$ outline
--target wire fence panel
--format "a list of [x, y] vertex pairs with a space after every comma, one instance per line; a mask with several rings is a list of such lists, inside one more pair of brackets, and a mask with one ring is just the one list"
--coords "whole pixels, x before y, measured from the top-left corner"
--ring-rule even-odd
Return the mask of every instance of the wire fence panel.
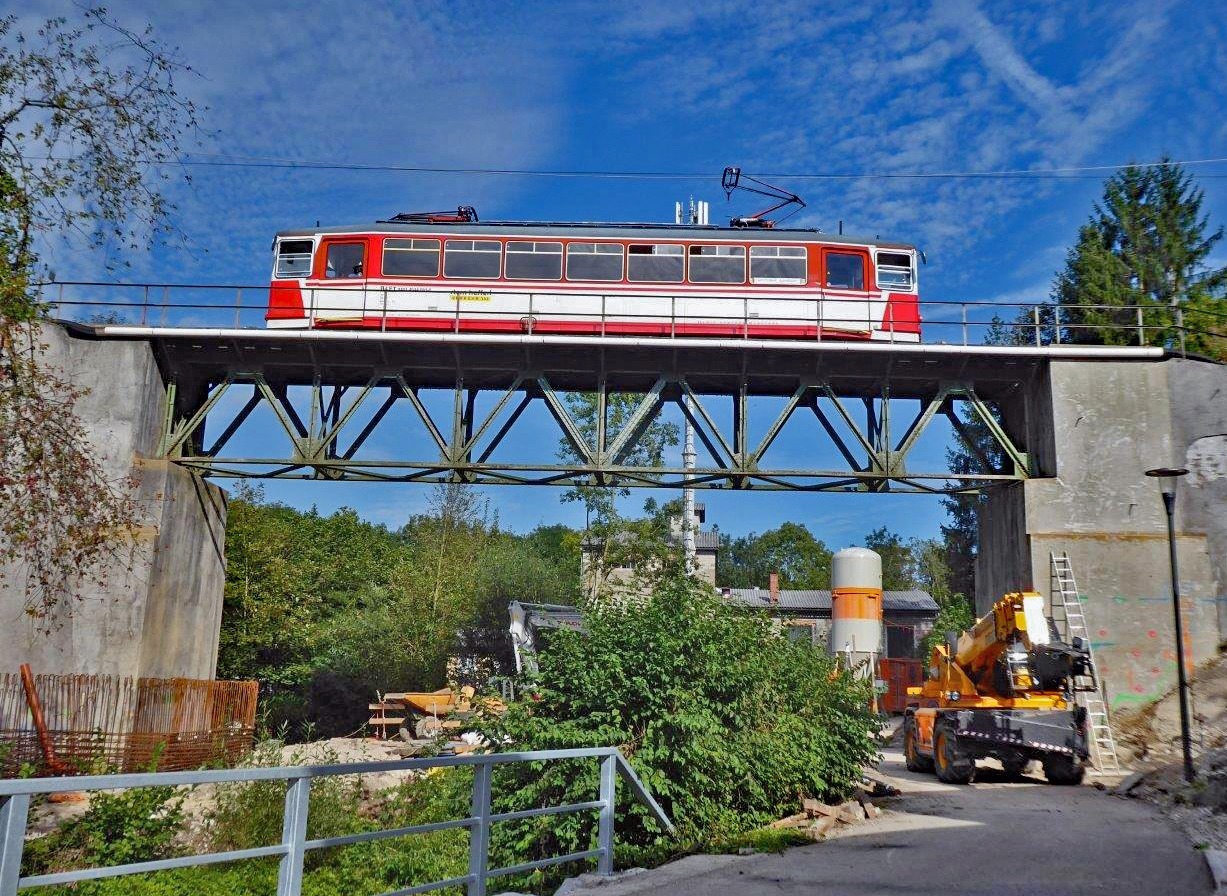
[[141, 678], [107, 675], [36, 675], [33, 680], [55, 758], [49, 760], [41, 743], [19, 674], [13, 673], [0, 674], [0, 777], [15, 777], [24, 767], [39, 775], [53, 773], [89, 774], [111, 770], [132, 771], [149, 769], [154, 763], [161, 770], [186, 770], [217, 762], [231, 764], [250, 751], [253, 742], [258, 691], [258, 682]]

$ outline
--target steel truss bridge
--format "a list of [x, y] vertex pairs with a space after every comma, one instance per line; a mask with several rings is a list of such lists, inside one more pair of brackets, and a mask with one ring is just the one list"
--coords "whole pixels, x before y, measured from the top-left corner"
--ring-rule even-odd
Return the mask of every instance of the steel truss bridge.
[[[161, 456], [207, 476], [402, 482], [819, 491], [969, 492], [1052, 472], [1038, 470], [1025, 442], [1031, 411], [1019, 397], [1051, 360], [1161, 359], [1165, 350], [1151, 347], [915, 345], [676, 338], [568, 337], [525, 334], [405, 333], [183, 328], [68, 324], [78, 337], [148, 341], [167, 385]], [[992, 444], [967, 472], [915, 467], [914, 450], [925, 432], [942, 420], [967, 441], [965, 420], [979, 421]], [[673, 407], [690, 423], [706, 454], [694, 468], [652, 464], [639, 450], [652, 424]], [[800, 422], [813, 440], [815, 461], [777, 465], [770, 450], [785, 427]], [[520, 424], [535, 403], [544, 407], [559, 429], [555, 439]], [[579, 419], [567, 399], [569, 392], [594, 396], [596, 419]], [[528, 446], [533, 459], [516, 463], [499, 459], [509, 442]], [[257, 455], [239, 449], [253, 425], [262, 425]], [[271, 411], [278, 439], [270, 440], [266, 421]], [[374, 441], [400, 448], [369, 451]], [[430, 446], [416, 457], [413, 442]], [[615, 399], [623, 412], [609, 413]], [[570, 448], [560, 459], [560, 440]]]

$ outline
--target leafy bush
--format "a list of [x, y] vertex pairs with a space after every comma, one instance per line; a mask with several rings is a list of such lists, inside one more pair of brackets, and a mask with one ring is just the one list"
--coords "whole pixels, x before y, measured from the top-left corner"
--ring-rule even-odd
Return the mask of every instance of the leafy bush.
[[[267, 845], [279, 842], [282, 835], [286, 781], [269, 780], [232, 783], [217, 786], [215, 807], [209, 812], [209, 836], [213, 850], [226, 851]], [[312, 782], [306, 835], [310, 839], [340, 836], [372, 829], [370, 820], [361, 815], [362, 792], [358, 778], [316, 778]], [[266, 767], [303, 763], [303, 756], [294, 753], [286, 762], [281, 755], [282, 744], [278, 741], [265, 741], [258, 745], [247, 763], [253, 766]], [[338, 755], [325, 753], [317, 761], [322, 764], [339, 763]], [[307, 854], [308, 868], [318, 863], [322, 855], [318, 850]]]
[[142, 787], [112, 793], [100, 792], [94, 794], [87, 811], [81, 816], [66, 823], [53, 833], [36, 839], [27, 844], [23, 856], [24, 874], [32, 874], [69, 870], [80, 867], [101, 867], [167, 858], [179, 853], [174, 841], [183, 824], [182, 796], [172, 787]]
[[[608, 601], [585, 612], [587, 635], [565, 630], [554, 631], [540, 652], [540, 674], [501, 718], [486, 720], [481, 727], [491, 742], [519, 750], [617, 745], [678, 827], [684, 843], [732, 838], [793, 810], [802, 795], [837, 801], [847, 794], [875, 753], [868, 687], [837, 672], [828, 657], [808, 645], [788, 641], [766, 615], [728, 605], [673, 566], [651, 585], [651, 596]], [[496, 773], [494, 792], [500, 811], [593, 800], [598, 792], [596, 762], [547, 763], [538, 768], [502, 768]], [[495, 847], [521, 860], [591, 848], [595, 834], [595, 812], [497, 826]], [[617, 817], [617, 841], [641, 848], [668, 848], [664, 834], [624, 792]]]

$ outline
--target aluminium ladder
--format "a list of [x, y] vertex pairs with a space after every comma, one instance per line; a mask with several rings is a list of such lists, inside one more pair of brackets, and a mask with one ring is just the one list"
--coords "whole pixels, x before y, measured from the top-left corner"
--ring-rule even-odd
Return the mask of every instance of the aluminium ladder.
[[[1094, 657], [1085, 617], [1068, 552], [1063, 551], [1059, 554], [1050, 551], [1050, 600], [1052, 616], [1060, 634], [1067, 643], [1071, 643], [1076, 636], [1082, 639], [1094, 665]], [[1093, 763], [1098, 775], [1117, 775], [1122, 772], [1105, 702], [1096, 682], [1093, 689], [1076, 691], [1076, 700], [1087, 712]]]

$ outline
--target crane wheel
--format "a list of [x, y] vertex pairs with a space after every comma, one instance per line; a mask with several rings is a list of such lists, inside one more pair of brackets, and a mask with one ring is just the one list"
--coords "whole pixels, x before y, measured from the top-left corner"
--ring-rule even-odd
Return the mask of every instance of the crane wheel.
[[1055, 785], [1076, 785], [1081, 783], [1085, 774], [1085, 768], [1071, 757], [1062, 755], [1053, 755], [1043, 758], [1043, 769], [1048, 783]]
[[972, 758], [959, 748], [956, 735], [948, 727], [943, 725], [935, 729], [934, 750], [935, 769], [938, 779], [944, 783], [961, 785], [970, 783], [974, 776], [975, 766]]
[[917, 743], [918, 737], [914, 717], [910, 716], [905, 717], [904, 728], [904, 751], [906, 768], [910, 771], [915, 772], [928, 773], [934, 770], [934, 758], [920, 754]]

